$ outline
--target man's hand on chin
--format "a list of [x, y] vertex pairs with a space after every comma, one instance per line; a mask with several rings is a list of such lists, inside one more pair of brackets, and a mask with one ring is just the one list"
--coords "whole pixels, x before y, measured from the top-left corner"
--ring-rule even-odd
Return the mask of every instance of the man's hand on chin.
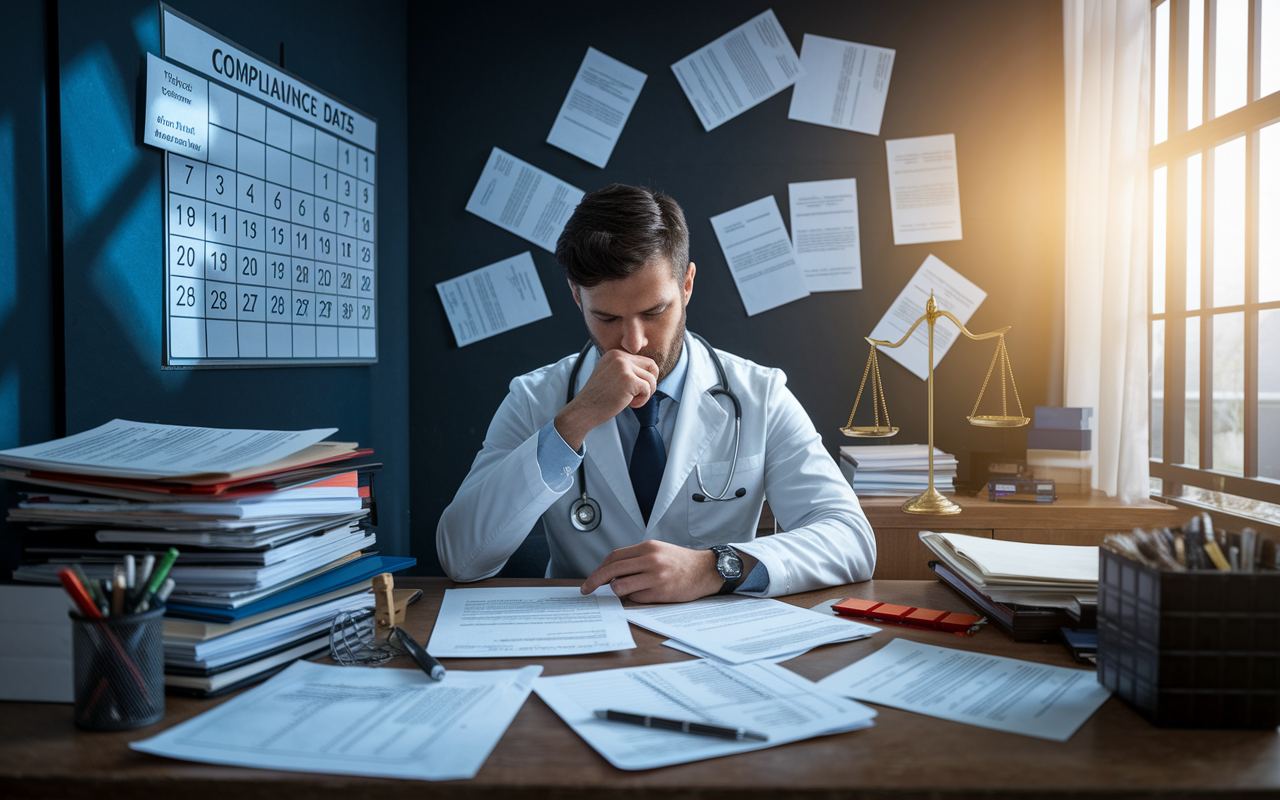
[[663, 603], [686, 602], [717, 593], [723, 585], [723, 580], [716, 568], [716, 554], [709, 550], [695, 550], [664, 542], [650, 540], [613, 551], [585, 581], [581, 588], [583, 595], [593, 593], [598, 587], [612, 583], [613, 592], [620, 597], [642, 603]]

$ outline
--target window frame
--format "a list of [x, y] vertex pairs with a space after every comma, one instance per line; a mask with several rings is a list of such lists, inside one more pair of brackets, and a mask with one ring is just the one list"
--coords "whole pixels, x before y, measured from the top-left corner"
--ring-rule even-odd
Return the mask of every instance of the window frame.
[[[1251, 500], [1280, 505], [1280, 481], [1258, 476], [1259, 312], [1280, 308], [1280, 301], [1259, 303], [1259, 131], [1280, 121], [1280, 92], [1257, 98], [1260, 75], [1262, 0], [1248, 1], [1248, 43], [1245, 105], [1215, 118], [1211, 113], [1214, 107], [1215, 25], [1218, 0], [1204, 0], [1202, 102], [1201, 125], [1187, 129], [1189, 0], [1151, 0], [1150, 11], [1154, 36], [1158, 7], [1169, 5], [1168, 134], [1165, 141], [1150, 146], [1148, 153], [1149, 214], [1156, 210], [1153, 175], [1158, 168], [1166, 168], [1164, 300], [1163, 312], [1154, 313], [1155, 240], [1148, 251], [1148, 332], [1157, 320], [1164, 323], [1164, 344], [1161, 457], [1150, 457], [1150, 476], [1162, 481], [1160, 495], [1169, 500], [1180, 501], [1183, 486], [1235, 495]], [[1245, 136], [1245, 293], [1242, 305], [1213, 306], [1213, 167], [1215, 147]], [[1213, 470], [1213, 318], [1242, 312], [1244, 321], [1244, 446], [1242, 475]], [[1201, 173], [1200, 300], [1198, 309], [1186, 310], [1187, 160], [1199, 152]], [[1186, 464], [1186, 326], [1190, 318], [1200, 319], [1199, 388], [1199, 464]], [[1156, 97], [1157, 47], [1152, 46], [1151, 96]], [[1272, 3], [1271, 13], [1280, 12], [1280, 3]], [[1149, 226], [1154, 237], [1157, 225]]]

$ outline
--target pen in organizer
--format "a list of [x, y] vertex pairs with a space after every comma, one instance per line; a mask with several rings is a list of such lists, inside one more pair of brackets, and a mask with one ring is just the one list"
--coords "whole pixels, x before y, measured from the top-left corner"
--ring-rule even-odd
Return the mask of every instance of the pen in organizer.
[[132, 613], [140, 613], [148, 609], [152, 600], [167, 577], [170, 570], [179, 555], [179, 551], [171, 546], [152, 570], [144, 591], [132, 608]]
[[767, 735], [742, 728], [715, 725], [701, 722], [676, 720], [609, 709], [594, 711], [595, 716], [600, 719], [651, 728], [667, 730], [739, 741], [750, 740], [763, 742], [768, 740]]
[[98, 623], [98, 630], [101, 635], [115, 651], [120, 663], [126, 667], [132, 679], [137, 686], [143, 698], [149, 698], [149, 693], [146, 684], [137, 666], [109, 627], [104, 624], [104, 617], [84, 586], [71, 569], [59, 569], [58, 574], [59, 580], [83, 616]]

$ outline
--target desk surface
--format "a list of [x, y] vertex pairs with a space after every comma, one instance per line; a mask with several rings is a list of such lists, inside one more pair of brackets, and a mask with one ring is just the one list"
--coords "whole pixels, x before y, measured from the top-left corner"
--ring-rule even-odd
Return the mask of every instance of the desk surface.
[[[784, 745], [747, 754], [639, 772], [625, 772], [612, 767], [566, 726], [536, 695], [531, 695], [475, 780], [424, 785], [420, 782], [254, 770], [168, 760], [127, 750], [127, 742], [147, 737], [222, 702], [169, 697], [166, 718], [153, 727], [124, 733], [89, 733], [74, 729], [70, 705], [0, 702], [0, 797], [254, 800], [258, 798], [433, 798], [543, 798], [660, 797], [736, 800], [749, 797], [886, 798], [990, 797], [993, 793], [1025, 798], [1161, 795], [1167, 798], [1226, 793], [1259, 797], [1280, 795], [1280, 737], [1277, 732], [1164, 730], [1153, 727], [1118, 700], [1111, 699], [1065, 744], [970, 727], [881, 706], [871, 729]], [[1059, 644], [1016, 644], [990, 626], [971, 638], [883, 625], [883, 631], [865, 640], [822, 647], [785, 664], [814, 681], [876, 650], [895, 637], [1063, 666], [1075, 666]], [[792, 596], [787, 601], [807, 607], [829, 598], [853, 596], [944, 609], [965, 610], [964, 602], [942, 585], [923, 581], [874, 581], [852, 586]], [[662, 637], [632, 626], [638, 649], [616, 653], [539, 659], [545, 675], [689, 659], [686, 655], [660, 645]], [[401, 579], [398, 585], [424, 588], [424, 600], [411, 608], [406, 629], [426, 642], [445, 588], [456, 585], [445, 579]], [[449, 669], [498, 669], [529, 663], [520, 659], [444, 659]], [[478, 585], [538, 585], [542, 580], [493, 580]]]

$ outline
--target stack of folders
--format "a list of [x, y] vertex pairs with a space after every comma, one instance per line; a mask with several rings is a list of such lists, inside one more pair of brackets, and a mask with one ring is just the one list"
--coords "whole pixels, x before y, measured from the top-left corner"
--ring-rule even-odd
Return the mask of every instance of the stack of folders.
[[57, 570], [75, 564], [90, 580], [108, 577], [124, 555], [132, 554], [140, 564], [173, 546], [181, 552], [169, 574], [177, 584], [167, 603], [164, 632], [166, 686], [200, 696], [222, 693], [267, 677], [296, 659], [326, 650], [329, 624], [339, 613], [373, 605], [368, 589], [373, 575], [403, 569], [415, 561], [374, 554], [376, 515], [372, 476], [380, 465], [367, 460], [372, 451], [350, 443], [322, 441], [333, 429], [294, 432], [229, 430], [115, 421], [75, 436], [0, 453], [0, 473], [24, 498], [7, 516], [21, 536], [22, 561], [13, 579], [57, 584]]
[[[844, 446], [840, 448], [840, 467], [859, 496], [896, 496], [911, 497], [928, 489], [929, 469], [929, 446], [922, 444], [912, 445], [864, 445]], [[956, 457], [934, 447], [934, 486], [940, 492], [953, 492], [958, 463]]]
[[1096, 624], [1099, 547], [1037, 544], [1001, 540], [951, 533], [922, 532], [919, 539], [938, 557], [929, 564], [939, 578], [987, 615], [991, 622], [1019, 642], [1057, 638], [1060, 628], [1092, 627]]

